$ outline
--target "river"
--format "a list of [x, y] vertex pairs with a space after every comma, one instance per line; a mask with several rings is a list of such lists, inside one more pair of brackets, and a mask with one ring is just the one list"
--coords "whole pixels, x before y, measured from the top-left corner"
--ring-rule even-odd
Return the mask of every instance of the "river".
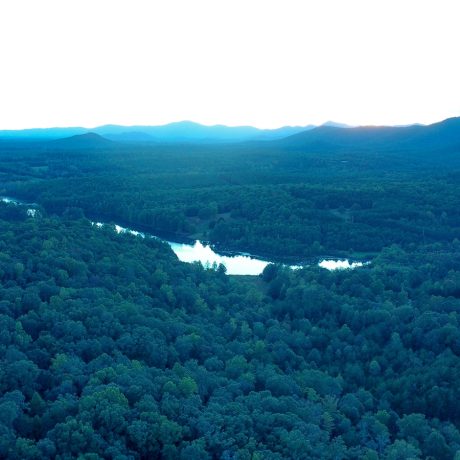
[[[222, 264], [226, 267], [227, 274], [232, 275], [259, 275], [270, 262], [247, 254], [237, 254], [232, 256], [219, 254], [209, 245], [197, 240], [194, 244], [187, 244], [164, 240], [152, 235], [123, 227], [116, 224], [108, 224], [100, 222], [91, 222], [96, 228], [111, 225], [116, 233], [128, 233], [142, 238], [151, 237], [158, 239], [167, 243], [180, 260], [188, 263], [199, 262], [206, 267]], [[369, 264], [369, 262], [361, 262], [357, 261], [351, 262], [347, 259], [328, 259], [319, 260], [318, 266], [328, 270], [333, 270], [354, 269]], [[35, 203], [26, 203], [18, 199], [10, 197], [0, 197], [0, 201], [28, 207], [27, 212], [30, 217], [36, 217]], [[304, 265], [288, 265], [293, 269], [300, 269]]]
[[[232, 256], [223, 255], [218, 253], [209, 245], [196, 240], [194, 244], [187, 244], [161, 240], [166, 242], [181, 261], [189, 263], [196, 262], [201, 262], [204, 267], [209, 266], [222, 264], [226, 267], [228, 275], [259, 275], [270, 262], [256, 257], [244, 254], [239, 254]], [[317, 265], [328, 270], [353, 269], [366, 265], [370, 262], [351, 262], [347, 259], [322, 259]], [[114, 230], [118, 233], [129, 233], [136, 236], [145, 237], [147, 234], [119, 226], [114, 224]], [[293, 269], [301, 269], [303, 265], [288, 265]], [[109, 224], [99, 223], [93, 223], [96, 227], [101, 227]]]

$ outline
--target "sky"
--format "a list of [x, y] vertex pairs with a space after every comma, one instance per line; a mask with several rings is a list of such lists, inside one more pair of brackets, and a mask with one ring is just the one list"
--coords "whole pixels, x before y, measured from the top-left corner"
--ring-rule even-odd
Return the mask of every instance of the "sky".
[[460, 2], [456, 0], [162, 0], [0, 0], [0, 129], [63, 126], [93, 127], [104, 124], [155, 125], [189, 119], [204, 124], [249, 125], [266, 128], [294, 125], [320, 124], [328, 120], [355, 125], [392, 125], [434, 122], [460, 114], [460, 62], [458, 48], [460, 44]]

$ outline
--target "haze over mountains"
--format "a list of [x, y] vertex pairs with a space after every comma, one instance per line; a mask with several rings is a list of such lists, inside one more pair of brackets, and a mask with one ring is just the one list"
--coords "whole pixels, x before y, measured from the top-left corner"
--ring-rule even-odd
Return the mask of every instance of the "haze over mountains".
[[32, 129], [16, 131], [0, 131], [0, 140], [9, 144], [18, 140], [36, 141], [48, 150], [78, 150], [119, 148], [124, 144], [135, 144], [144, 145], [189, 143], [194, 144], [223, 144], [240, 143], [240, 147], [261, 150], [267, 153], [276, 151], [287, 153], [291, 151], [310, 153], [371, 152], [375, 153], [396, 152], [410, 152], [414, 153], [431, 152], [458, 152], [460, 148], [460, 116], [429, 125], [413, 125], [401, 127], [379, 126], [348, 127], [332, 122], [328, 122], [321, 126], [285, 127], [272, 130], [262, 130], [251, 126], [229, 127], [221, 125], [206, 126], [191, 122], [181, 122], [160, 126], [141, 126], [129, 127], [113, 125], [105, 125], [89, 131], [85, 128], [64, 128]]
[[56, 139], [93, 132], [114, 141], [125, 142], [139, 142], [143, 143], [160, 142], [239, 142], [251, 140], [269, 140], [283, 138], [301, 132], [315, 128], [314, 125], [292, 127], [288, 126], [275, 129], [261, 129], [250, 126], [244, 126], [232, 127], [221, 125], [206, 126], [190, 121], [182, 121], [158, 126], [133, 126], [105, 125], [90, 129], [79, 127], [14, 130], [8, 130], [0, 131], [0, 138]]
[[0, 140], [13, 142], [20, 139], [35, 140], [46, 144], [46, 148], [53, 149], [110, 148], [125, 143], [132, 144], [191, 143], [198, 144], [233, 143], [248, 143], [252, 146], [259, 146], [265, 149], [279, 149], [285, 151], [332, 152], [370, 151], [374, 152], [399, 151], [424, 152], [429, 151], [458, 151], [460, 147], [460, 116], [429, 125], [413, 125], [404, 127], [376, 126], [351, 127], [345, 128], [338, 124], [330, 122], [318, 127], [286, 127], [273, 130], [263, 130], [252, 127], [229, 127], [220, 125], [206, 126], [190, 122], [180, 122], [162, 126], [128, 127], [112, 125], [107, 125], [96, 128], [90, 132], [84, 128], [65, 128], [33, 129], [18, 131], [0, 131]]
[[80, 149], [89, 149], [106, 147], [110, 147], [116, 144], [112, 141], [96, 133], [92, 132], [88, 132], [83, 134], [78, 134], [71, 136], [63, 138], [53, 140], [47, 143], [47, 148], [56, 149]]
[[[148, 143], [155, 142], [241, 142], [253, 140], [272, 140], [284, 138], [302, 132], [315, 129], [316, 125], [296, 126], [287, 126], [274, 129], [261, 129], [250, 126], [239, 126], [233, 127], [222, 125], [208, 126], [189, 121], [182, 121], [164, 125], [152, 126], [135, 126], [105, 125], [89, 129], [82, 127], [52, 128], [36, 128], [20, 130], [0, 130], [0, 139], [15, 139], [19, 138], [36, 139], [58, 139], [93, 132], [113, 141], [124, 142]], [[345, 128], [350, 126], [344, 124], [329, 121], [320, 126], [340, 127]]]

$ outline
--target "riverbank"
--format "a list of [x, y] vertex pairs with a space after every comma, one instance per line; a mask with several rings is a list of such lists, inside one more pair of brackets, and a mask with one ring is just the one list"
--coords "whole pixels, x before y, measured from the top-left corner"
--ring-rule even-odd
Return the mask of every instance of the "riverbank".
[[[217, 267], [223, 264], [226, 268], [226, 273], [230, 275], [259, 275], [269, 263], [279, 263], [294, 269], [300, 269], [307, 266], [318, 266], [327, 270], [346, 269], [352, 269], [368, 265], [369, 261], [354, 260], [347, 257], [343, 258], [328, 256], [314, 258], [310, 261], [303, 261], [294, 263], [275, 259], [269, 257], [263, 258], [245, 252], [229, 251], [219, 251], [216, 246], [205, 241], [195, 240], [184, 238], [180, 241], [168, 239], [144, 230], [145, 226], [138, 226], [134, 227], [121, 223], [105, 222], [97, 218], [90, 221], [98, 228], [109, 226], [117, 233], [128, 233], [145, 238], [150, 237], [162, 240], [169, 245], [180, 261], [190, 263], [199, 262], [206, 267]], [[23, 200], [8, 196], [2, 196], [1, 201], [21, 206], [38, 207], [37, 203], [27, 203]]]

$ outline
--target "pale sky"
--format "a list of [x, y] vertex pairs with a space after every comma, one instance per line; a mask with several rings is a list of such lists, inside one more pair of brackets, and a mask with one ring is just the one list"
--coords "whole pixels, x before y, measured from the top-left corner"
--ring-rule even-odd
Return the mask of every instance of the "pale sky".
[[95, 126], [109, 123], [130, 125], [139, 124], [153, 125], [188, 119], [205, 124], [250, 125], [265, 128], [293, 125], [318, 124], [330, 120], [351, 124], [388, 124], [429, 123], [460, 114], [460, 0], [454, 0], [195, 0], [0, 0], [0, 129], [61, 126]]

